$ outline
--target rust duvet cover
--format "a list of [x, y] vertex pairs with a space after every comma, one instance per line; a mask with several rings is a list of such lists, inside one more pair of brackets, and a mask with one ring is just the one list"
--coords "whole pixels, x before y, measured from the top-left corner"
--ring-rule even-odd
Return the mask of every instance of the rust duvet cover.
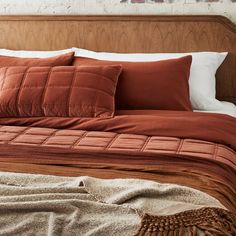
[[[226, 115], [202, 113], [162, 111], [148, 112], [124, 112], [120, 111], [112, 118], [57, 118], [53, 117], [47, 118], [0, 118], [0, 143], [1, 147], [0, 158], [0, 170], [5, 171], [37, 173], [72, 176], [85, 175], [102, 178], [136, 178], [153, 180], [163, 183], [177, 184], [193, 188], [204, 192], [219, 200], [233, 216], [236, 212], [236, 119]], [[236, 235], [235, 222], [230, 225], [231, 235]], [[143, 228], [147, 221], [157, 220], [143, 217]], [[141, 227], [140, 235], [149, 235]], [[219, 229], [218, 234], [208, 234], [211, 235], [222, 235]], [[232, 216], [231, 221], [236, 219]]]

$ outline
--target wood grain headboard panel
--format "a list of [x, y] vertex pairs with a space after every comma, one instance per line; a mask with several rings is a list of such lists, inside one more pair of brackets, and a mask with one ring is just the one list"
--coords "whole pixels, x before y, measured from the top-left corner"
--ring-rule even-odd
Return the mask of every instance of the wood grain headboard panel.
[[200, 51], [227, 51], [231, 53], [220, 69], [217, 73], [217, 97], [222, 100], [230, 101], [236, 103], [236, 27], [232, 22], [221, 16], [0, 16], [0, 48], [36, 50], [51, 50], [67, 48], [74, 46], [99, 51], [122, 52], [177, 52]]

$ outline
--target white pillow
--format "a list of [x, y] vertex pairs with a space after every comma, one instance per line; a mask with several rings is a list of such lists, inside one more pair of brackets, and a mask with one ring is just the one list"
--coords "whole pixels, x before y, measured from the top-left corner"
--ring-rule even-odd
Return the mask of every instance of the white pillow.
[[[206, 110], [208, 109], [209, 99], [216, 100], [216, 82], [215, 75], [218, 68], [222, 64], [228, 53], [226, 52], [221, 53], [213, 52], [174, 53], [154, 53], [144, 54], [140, 53], [136, 54], [107, 53], [103, 52], [95, 52], [77, 48], [73, 48], [73, 51], [75, 51], [75, 56], [79, 56], [97, 59], [101, 60], [124, 61], [138, 62], [141, 61], [156, 61], [177, 58], [182, 57], [188, 55], [192, 55], [193, 59], [190, 74], [189, 84], [190, 86], [190, 97], [193, 109], [198, 110]], [[211, 106], [208, 110], [212, 110]]]
[[[195, 110], [198, 112], [204, 112], [217, 113], [226, 114], [236, 118], [236, 107], [233, 103], [227, 102], [219, 101], [215, 99], [214, 100], [210, 100], [208, 101], [208, 110]], [[209, 109], [209, 108], [213, 108], [211, 109]]]
[[57, 51], [32, 51], [14, 50], [4, 49], [0, 49], [0, 55], [3, 56], [21, 57], [24, 58], [45, 58], [52, 57], [64, 54], [73, 51], [71, 47], [70, 49], [66, 49]]

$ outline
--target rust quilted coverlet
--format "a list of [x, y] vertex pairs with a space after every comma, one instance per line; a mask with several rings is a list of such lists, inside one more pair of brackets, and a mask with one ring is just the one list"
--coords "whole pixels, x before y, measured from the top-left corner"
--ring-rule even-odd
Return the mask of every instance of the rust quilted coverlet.
[[[210, 194], [222, 202], [225, 206], [234, 211], [236, 207], [235, 175], [236, 155], [234, 150], [222, 144], [200, 140], [171, 137], [139, 135], [111, 132], [78, 130], [16, 126], [0, 126], [0, 147], [1, 151], [0, 156], [1, 170], [7, 165], [7, 170], [20, 172], [19, 164], [23, 164], [24, 173], [28, 164], [32, 167], [27, 171], [39, 173], [51, 168], [51, 172], [43, 172], [48, 174], [79, 175], [83, 174], [97, 177], [108, 178], [134, 177], [152, 179], [162, 182], [175, 183], [195, 188]], [[73, 166], [80, 168], [75, 172], [71, 171], [70, 166], [73, 170]], [[58, 171], [58, 167], [63, 168]]]
[[[97, 156], [95, 154], [93, 161], [91, 159], [82, 161], [87, 163], [90, 162], [99, 163], [98, 152], [109, 152], [113, 153], [134, 155], [157, 154], [182, 155], [205, 158], [219, 161], [233, 167], [236, 165], [236, 162], [234, 158], [235, 152], [226, 146], [201, 140], [175, 138], [173, 137], [149, 136], [144, 135], [122, 134], [111, 132], [76, 130], [71, 130], [55, 129], [31, 127], [11, 126], [0, 126], [0, 144], [16, 145], [19, 150], [21, 146], [43, 147], [65, 149], [67, 149], [67, 153], [74, 150], [80, 150], [96, 152]], [[133, 160], [135, 164], [140, 164], [149, 163], [150, 160], [147, 157]], [[113, 165], [116, 162], [121, 163], [122, 157], [119, 155], [117, 159], [113, 156], [112, 161]], [[58, 163], [57, 157], [52, 158], [50, 157], [48, 161], [51, 163]], [[46, 157], [42, 155], [38, 160], [28, 160], [31, 162], [41, 161]], [[101, 162], [111, 163], [111, 160], [100, 159]], [[72, 157], [67, 162], [73, 162]], [[154, 164], [155, 160], [153, 159], [150, 163]], [[75, 159], [79, 160], [78, 155]], [[66, 157], [64, 161], [66, 163]]]
[[92, 66], [74, 67], [4, 67], [0, 69], [0, 116], [3, 117], [86, 117], [103, 117], [112, 116], [114, 112], [114, 97], [118, 78], [121, 71], [121, 66]]

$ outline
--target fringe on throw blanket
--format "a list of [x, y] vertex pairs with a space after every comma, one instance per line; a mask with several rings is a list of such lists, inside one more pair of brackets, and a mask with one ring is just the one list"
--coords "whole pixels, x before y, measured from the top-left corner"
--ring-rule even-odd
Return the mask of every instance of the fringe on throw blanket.
[[191, 210], [168, 216], [155, 216], [147, 214], [143, 214], [141, 225], [138, 231], [134, 236], [198, 236], [202, 235], [211, 236], [236, 236], [236, 215], [226, 210], [218, 208], [207, 208], [203, 208], [195, 210]]

